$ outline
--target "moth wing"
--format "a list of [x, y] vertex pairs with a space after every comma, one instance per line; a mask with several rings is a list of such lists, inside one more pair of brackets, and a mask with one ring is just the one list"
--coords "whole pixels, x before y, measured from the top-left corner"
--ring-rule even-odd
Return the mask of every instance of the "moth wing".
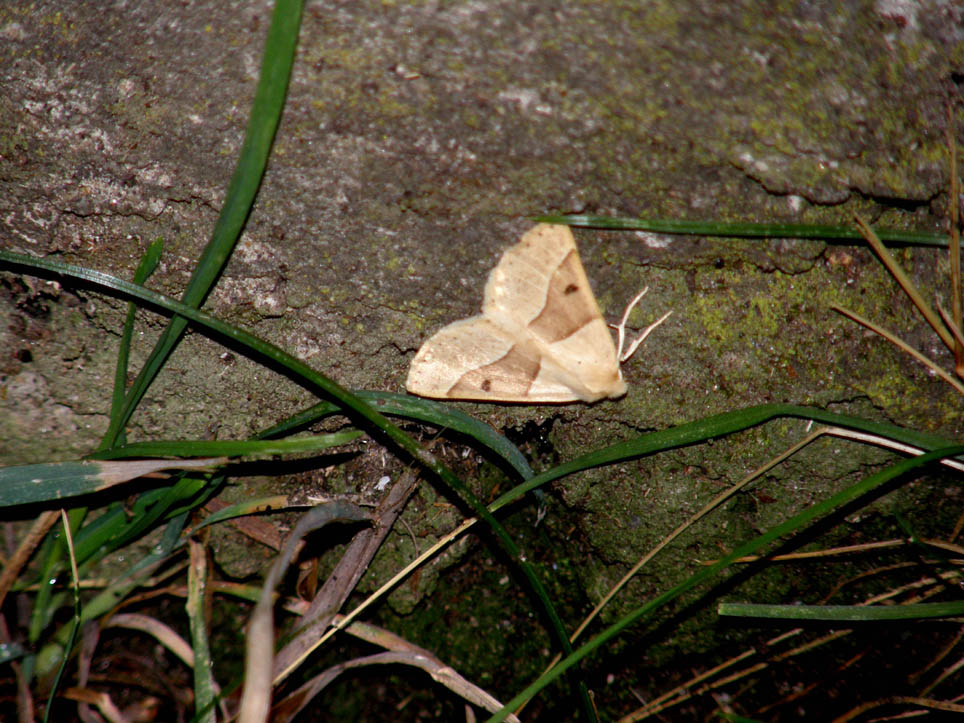
[[411, 363], [406, 387], [409, 392], [425, 397], [490, 401], [539, 403], [576, 401], [583, 397], [552, 374], [552, 364], [547, 365], [538, 344], [532, 343], [521, 330], [506, 329], [484, 316], [476, 316], [447, 325], [424, 343]]
[[543, 354], [543, 364], [553, 366], [553, 377], [573, 390], [577, 399], [592, 401], [606, 397], [620, 397], [626, 390], [611, 334], [605, 323], [581, 262], [572, 233], [568, 226], [539, 224], [524, 235], [519, 243], [507, 250], [488, 278], [483, 305], [483, 316], [506, 328], [521, 328], [537, 343]]
[[585, 401], [622, 396], [626, 390], [612, 339], [582, 267], [571, 231], [565, 226], [540, 224], [525, 234], [519, 243], [507, 250], [487, 281], [481, 315], [449, 324], [424, 343], [412, 362], [406, 386], [409, 392], [426, 397], [531, 403]]

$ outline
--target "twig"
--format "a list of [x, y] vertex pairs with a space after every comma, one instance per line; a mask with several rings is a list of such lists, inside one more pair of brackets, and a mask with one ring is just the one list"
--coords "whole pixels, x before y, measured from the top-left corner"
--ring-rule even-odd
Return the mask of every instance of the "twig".
[[[947, 136], [950, 159], [950, 177], [949, 210], [950, 223], [949, 256], [952, 301], [951, 310], [954, 324], [959, 330], [962, 326], [961, 281], [959, 217], [959, 195], [957, 169], [954, 117], [951, 105], [949, 102], [947, 108], [948, 121], [947, 126]], [[955, 370], [958, 376], [964, 377], [964, 345], [959, 338], [955, 338], [953, 350], [955, 358]]]
[[934, 330], [940, 337], [942, 341], [949, 350], [954, 350], [954, 341], [953, 337], [943, 324], [938, 316], [930, 307], [901, 267], [896, 262], [866, 221], [860, 216], [855, 214], [854, 219], [861, 232], [868, 243], [921, 313]]
[[964, 395], [964, 385], [922, 354], [885, 329], [862, 317], [857, 313], [834, 304], [831, 308], [873, 331], [919, 361], [945, 381], [954, 387], [960, 394]]

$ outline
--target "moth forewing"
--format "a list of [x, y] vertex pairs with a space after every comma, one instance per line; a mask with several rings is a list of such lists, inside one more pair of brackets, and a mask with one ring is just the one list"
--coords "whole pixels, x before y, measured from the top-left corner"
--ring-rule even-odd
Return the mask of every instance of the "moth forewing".
[[406, 385], [409, 392], [426, 397], [524, 403], [591, 401], [624, 395], [627, 387], [621, 376], [617, 352], [579, 258], [572, 233], [567, 226], [540, 224], [524, 234], [519, 243], [507, 250], [487, 280], [481, 315], [449, 324], [425, 342], [413, 360]]

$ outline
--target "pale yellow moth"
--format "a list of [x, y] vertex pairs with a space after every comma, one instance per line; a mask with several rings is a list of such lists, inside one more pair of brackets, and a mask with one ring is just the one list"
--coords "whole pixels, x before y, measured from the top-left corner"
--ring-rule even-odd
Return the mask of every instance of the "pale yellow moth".
[[409, 392], [424, 397], [522, 403], [592, 402], [605, 398], [619, 398], [628, 390], [619, 366], [669, 313], [647, 328], [623, 356], [624, 325], [631, 309], [647, 290], [637, 296], [625, 312], [619, 328], [620, 347], [617, 351], [584, 271], [572, 234], [568, 226], [541, 224], [524, 234], [520, 242], [507, 250], [489, 276], [485, 289], [481, 315], [448, 324], [425, 342], [412, 361], [406, 385]]

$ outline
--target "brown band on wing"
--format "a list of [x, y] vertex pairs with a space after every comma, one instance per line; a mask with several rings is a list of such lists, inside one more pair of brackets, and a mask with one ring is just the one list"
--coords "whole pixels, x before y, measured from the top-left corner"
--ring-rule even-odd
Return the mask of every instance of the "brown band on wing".
[[538, 375], [540, 368], [538, 354], [524, 344], [514, 344], [502, 358], [466, 373], [447, 391], [447, 396], [452, 398], [483, 399], [488, 397], [524, 399], [532, 383]]
[[549, 343], [553, 343], [569, 337], [588, 323], [599, 317], [599, 311], [590, 289], [582, 287], [588, 284], [576, 251], [570, 251], [552, 276], [547, 293], [545, 305], [537, 317], [530, 322], [528, 330]]

